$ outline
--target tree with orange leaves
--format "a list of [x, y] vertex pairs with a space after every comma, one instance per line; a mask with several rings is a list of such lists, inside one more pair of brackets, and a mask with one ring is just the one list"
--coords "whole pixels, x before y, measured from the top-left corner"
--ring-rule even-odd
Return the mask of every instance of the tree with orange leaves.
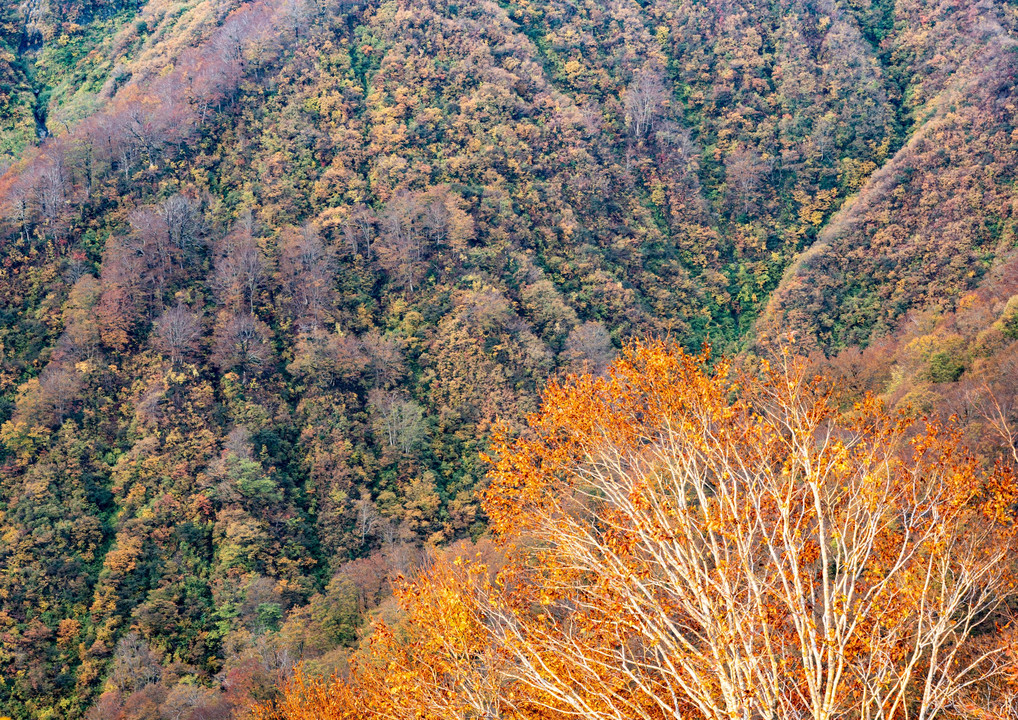
[[[521, 544], [519, 566], [550, 607], [545, 623], [523, 622], [504, 612], [498, 629], [514, 652], [516, 680], [557, 701], [561, 709], [591, 718], [700, 716], [715, 719], [763, 717], [935, 718], [1000, 670], [1001, 645], [974, 645], [1015, 592], [1009, 561], [1016, 542], [1010, 512], [1014, 499], [1013, 477], [1003, 468], [985, 474], [949, 431], [889, 413], [870, 399], [841, 414], [828, 385], [787, 354], [753, 374], [733, 372], [724, 361], [708, 372], [706, 355], [694, 357], [654, 344], [630, 349], [613, 367], [611, 379], [584, 378], [548, 389], [531, 437], [501, 442], [486, 505], [496, 532]], [[549, 665], [546, 658], [566, 658], [562, 669]]]
[[279, 701], [271, 707], [261, 708], [256, 715], [263, 720], [282, 718], [289, 720], [346, 720], [356, 718], [384, 718], [388, 720], [448, 720], [452, 718], [533, 718], [515, 713], [514, 705], [521, 704], [505, 666], [508, 658], [485, 622], [485, 613], [481, 611], [483, 599], [493, 597], [489, 566], [478, 551], [470, 561], [445, 553], [434, 556], [426, 571], [399, 584], [395, 591], [404, 615], [395, 623], [377, 622], [366, 652], [352, 662], [349, 677], [328, 682], [310, 677], [300, 670], [289, 680]]
[[828, 384], [787, 353], [749, 373], [653, 343], [629, 347], [613, 365], [608, 378], [579, 377], [549, 387], [525, 437], [497, 439], [485, 505], [494, 531], [504, 544], [509, 559], [492, 583], [479, 565], [457, 572], [442, 562], [402, 591], [408, 630], [401, 636], [382, 626], [374, 643], [376, 665], [347, 686], [392, 697], [397, 688], [401, 713], [364, 704], [365, 717], [576, 717], [605, 720], [699, 717], [715, 720], [762, 718], [929, 719], [978, 710], [978, 690], [1009, 676], [1008, 643], [995, 640], [996, 625], [1016, 593], [1010, 558], [1015, 549], [1015, 478], [1003, 465], [987, 472], [959, 446], [957, 435], [865, 401], [842, 413]]

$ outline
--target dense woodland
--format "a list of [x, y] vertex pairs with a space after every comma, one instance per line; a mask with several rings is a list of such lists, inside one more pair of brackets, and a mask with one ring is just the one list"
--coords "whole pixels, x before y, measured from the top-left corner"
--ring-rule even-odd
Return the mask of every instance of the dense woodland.
[[599, 376], [630, 338], [653, 337], [748, 364], [786, 342], [836, 380], [846, 407], [872, 392], [892, 410], [906, 408], [951, 422], [984, 466], [1018, 454], [1018, 99], [1018, 5], [1008, 0], [469, 0], [29, 0], [0, 10], [0, 716], [105, 720], [241, 718], [274, 696], [300, 662], [308, 674], [339, 672], [374, 638], [373, 619], [399, 620], [392, 580], [429, 563], [437, 548], [489, 546], [490, 439], [524, 433], [546, 383], [576, 372]]

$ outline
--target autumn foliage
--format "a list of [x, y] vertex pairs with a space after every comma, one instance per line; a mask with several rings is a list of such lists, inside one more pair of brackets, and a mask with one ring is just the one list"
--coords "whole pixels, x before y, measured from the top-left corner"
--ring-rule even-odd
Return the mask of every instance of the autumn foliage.
[[[590, 388], [545, 412], [548, 434], [535, 471], [522, 464], [481, 508], [489, 468], [482, 458], [500, 421], [511, 436], [522, 431], [548, 380], [583, 371], [600, 376], [630, 338], [669, 335], [685, 347], [761, 353], [762, 340], [791, 331], [857, 401], [870, 390], [893, 411], [909, 405], [938, 418], [956, 415], [963, 443], [984, 458], [1018, 457], [1018, 140], [1016, 117], [1018, 3], [1000, 0], [5, 0], [0, 1], [0, 714], [20, 720], [240, 720], [250, 699], [263, 700], [302, 662], [308, 683], [341, 667], [366, 641], [372, 615], [387, 618], [393, 634], [374, 633], [376, 659], [428, 641], [437, 621], [394, 621], [393, 579], [417, 566], [422, 550], [486, 536], [491, 516], [506, 548], [560, 548], [545, 536], [598, 524], [603, 513], [555, 485], [586, 461], [594, 442], [560, 424], [623, 416]], [[544, 698], [512, 674], [520, 662], [486, 616], [475, 618], [483, 693], [452, 664], [403, 706], [492, 697], [502, 704], [473, 714], [519, 713], [511, 692]], [[550, 589], [562, 557], [508, 553], [506, 561], [472, 560], [483, 571], [449, 588], [531, 616], [525, 593], [543, 594], [558, 623], [582, 617]], [[443, 648], [400, 656], [406, 678], [419, 677]], [[764, 402], [721, 376], [722, 404]], [[540, 525], [540, 512], [575, 512], [576, 527]], [[381, 687], [362, 658], [348, 688]], [[919, 425], [888, 436], [906, 453]], [[785, 446], [751, 446], [759, 466]], [[650, 420], [637, 387], [628, 413]], [[519, 499], [505, 493], [526, 477], [535, 481]], [[839, 435], [850, 458], [862, 447]]]
[[612, 366], [609, 378], [578, 377], [549, 387], [524, 436], [496, 440], [485, 506], [504, 555], [448, 553], [398, 591], [404, 614], [396, 623], [378, 623], [369, 647], [346, 679], [323, 683], [297, 674], [274, 711], [276, 717], [509, 718], [575, 717], [588, 718], [926, 718], [1000, 712], [1011, 699], [1012, 649], [1006, 618], [1016, 597], [1012, 563], [1016, 537], [1011, 516], [1017, 489], [1010, 468], [985, 469], [960, 446], [955, 432], [886, 409], [872, 398], [841, 409], [832, 388], [787, 352], [748, 371], [655, 343], [631, 346]]

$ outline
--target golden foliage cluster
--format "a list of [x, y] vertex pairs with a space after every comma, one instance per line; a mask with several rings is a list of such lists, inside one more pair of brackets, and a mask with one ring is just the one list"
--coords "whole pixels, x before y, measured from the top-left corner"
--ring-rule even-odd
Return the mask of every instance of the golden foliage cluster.
[[549, 387], [522, 437], [499, 436], [494, 443], [485, 506], [499, 545], [470, 559], [447, 553], [397, 592], [404, 614], [395, 622], [377, 624], [369, 647], [344, 678], [325, 681], [297, 673], [276, 705], [260, 710], [265, 718], [641, 718], [867, 718], [1002, 717], [1015, 698], [1013, 640], [1006, 621], [1016, 595], [1013, 574], [1015, 479], [1009, 466], [984, 467], [965, 451], [952, 428], [926, 423], [867, 398], [844, 411], [833, 387], [787, 350], [771, 361], [743, 370], [656, 342], [628, 347], [605, 378], [577, 377]]

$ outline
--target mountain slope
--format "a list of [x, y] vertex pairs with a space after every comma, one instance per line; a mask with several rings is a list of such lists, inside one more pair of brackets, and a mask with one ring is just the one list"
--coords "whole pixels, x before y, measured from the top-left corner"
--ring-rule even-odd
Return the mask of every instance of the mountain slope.
[[[964, 296], [1013, 245], [1014, 4], [882, 1], [436, 2], [150, 0], [143, 4], [50, 5], [40, 23], [74, 11], [82, 30], [51, 31], [0, 80], [22, 94], [3, 130], [12, 164], [1, 179], [0, 329], [0, 678], [4, 712], [14, 717], [79, 717], [132, 718], [182, 707], [226, 714], [270, 689], [300, 656], [330, 667], [355, 643], [362, 614], [382, 601], [385, 576], [408, 568], [421, 541], [449, 542], [485, 532], [476, 494], [487, 472], [480, 456], [496, 421], [518, 428], [547, 378], [572, 370], [602, 371], [620, 343], [637, 334], [668, 334], [689, 347], [709, 340], [727, 352], [792, 328], [829, 351], [877, 337], [913, 309]], [[43, 105], [48, 138], [32, 147], [26, 118]]]
[[[1014, 23], [1015, 8], [997, 8], [990, 4], [960, 5], [943, 2], [924, 20], [932, 27], [921, 35], [911, 29], [896, 35], [892, 55], [903, 57], [915, 80], [910, 95], [917, 119], [906, 145], [868, 181], [857, 197], [823, 229], [818, 243], [798, 259], [771, 300], [764, 327], [785, 330], [790, 327], [830, 348], [858, 344], [893, 329], [910, 309], [942, 304], [949, 307], [1001, 257], [1014, 247], [1016, 146], [1015, 125], [1018, 46], [1004, 23]], [[899, 24], [917, 27], [916, 11], [899, 10]]]

